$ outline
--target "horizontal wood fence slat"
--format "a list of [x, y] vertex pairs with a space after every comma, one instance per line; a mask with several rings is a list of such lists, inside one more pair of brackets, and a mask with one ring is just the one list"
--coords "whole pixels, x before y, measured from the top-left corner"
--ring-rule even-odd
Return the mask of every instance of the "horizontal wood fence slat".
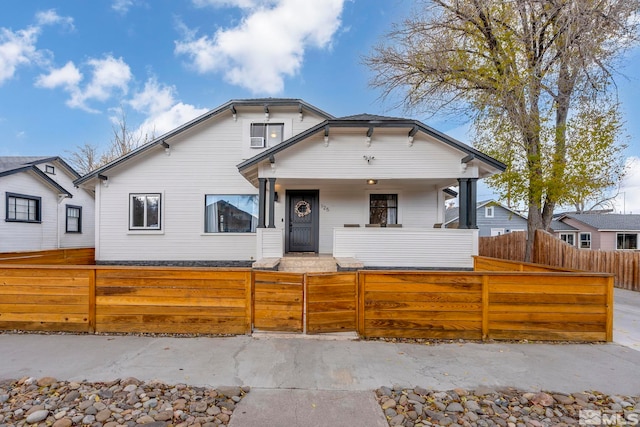
[[51, 264], [60, 265], [91, 265], [95, 264], [95, 248], [70, 248], [68, 249], [59, 249], [39, 251], [11, 252], [0, 253], [0, 264], [16, 264], [47, 265]]
[[[624, 289], [640, 291], [640, 252], [622, 251], [605, 251], [581, 249], [569, 244], [542, 230], [536, 230], [533, 254], [533, 262], [537, 265], [544, 265], [570, 271], [576, 270], [606, 273], [612, 273], [615, 277], [615, 286]], [[524, 248], [526, 244], [526, 232], [513, 232], [500, 236], [479, 238], [479, 256], [489, 257], [520, 262], [524, 261]]]

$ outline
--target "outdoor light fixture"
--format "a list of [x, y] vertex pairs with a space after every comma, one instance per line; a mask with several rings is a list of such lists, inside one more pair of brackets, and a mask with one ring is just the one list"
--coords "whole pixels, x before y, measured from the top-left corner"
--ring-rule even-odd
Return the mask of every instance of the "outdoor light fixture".
[[368, 179], [367, 182], [368, 185], [376, 185], [378, 181], [375, 179]]

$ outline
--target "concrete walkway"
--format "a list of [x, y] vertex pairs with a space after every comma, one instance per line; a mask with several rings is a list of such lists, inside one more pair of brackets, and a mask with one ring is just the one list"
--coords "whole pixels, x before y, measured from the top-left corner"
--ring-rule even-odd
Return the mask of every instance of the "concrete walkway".
[[614, 342], [636, 350], [640, 352], [640, 292], [636, 292], [622, 289], [615, 289], [614, 314]]

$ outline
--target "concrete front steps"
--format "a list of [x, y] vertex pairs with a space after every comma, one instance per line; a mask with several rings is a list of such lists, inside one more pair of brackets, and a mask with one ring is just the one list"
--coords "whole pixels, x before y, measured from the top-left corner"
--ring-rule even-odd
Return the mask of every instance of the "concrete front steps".
[[335, 258], [328, 255], [290, 255], [280, 258], [263, 258], [255, 262], [252, 267], [256, 270], [263, 270], [304, 273], [331, 272], [342, 271], [354, 271], [364, 268], [363, 263], [354, 258]]
[[286, 256], [281, 258], [278, 267], [278, 271], [303, 273], [320, 272], [337, 272], [338, 270], [335, 258], [327, 256], [325, 257]]

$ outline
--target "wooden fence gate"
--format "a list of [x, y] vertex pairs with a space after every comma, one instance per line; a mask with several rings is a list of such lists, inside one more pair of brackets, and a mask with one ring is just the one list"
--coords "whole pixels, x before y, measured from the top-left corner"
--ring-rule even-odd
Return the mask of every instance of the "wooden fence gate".
[[253, 301], [253, 330], [266, 331], [321, 333], [351, 331], [356, 331], [357, 323], [357, 275], [353, 273], [325, 273], [311, 274], [267, 272], [256, 272], [254, 278]]

